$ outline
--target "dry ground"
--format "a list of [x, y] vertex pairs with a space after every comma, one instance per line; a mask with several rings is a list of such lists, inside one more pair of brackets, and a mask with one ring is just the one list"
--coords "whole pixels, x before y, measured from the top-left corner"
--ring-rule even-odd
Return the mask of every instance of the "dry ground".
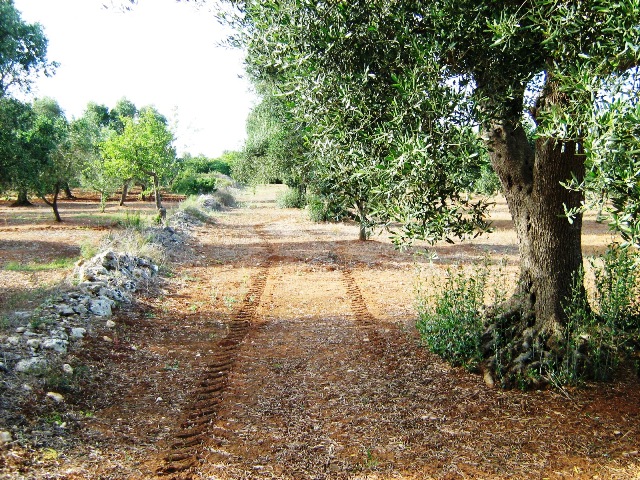
[[[449, 265], [469, 265], [488, 256], [513, 275], [517, 260], [515, 238], [503, 203], [494, 210], [496, 233], [463, 245], [435, 247], [439, 258], [433, 261], [410, 250], [398, 253], [383, 235], [365, 243], [357, 241], [357, 226], [345, 224], [312, 224], [301, 211], [274, 208], [274, 187], [244, 194], [244, 206], [217, 214], [215, 223], [198, 228], [159, 290], [141, 297], [135, 308], [117, 313], [115, 342], [106, 343], [98, 335], [73, 354], [73, 363], [84, 368], [87, 376], [67, 393], [65, 405], [24, 406], [24, 424], [38, 426], [37, 415], [67, 421], [63, 429], [59, 422], [48, 422], [58, 437], [33, 445], [9, 444], [0, 450], [0, 478], [130, 479], [159, 478], [231, 479], [625, 478], [640, 478], [640, 386], [637, 378], [622, 378], [612, 383], [561, 392], [551, 390], [528, 392], [491, 390], [478, 377], [451, 367], [420, 347], [414, 328], [416, 276], [440, 279]], [[110, 224], [86, 216], [87, 203], [78, 201], [62, 205], [63, 226], [51, 223], [46, 209], [17, 210], [0, 207], [0, 311], [25, 308], [53, 288], [66, 272], [9, 272], [1, 269], [9, 260], [46, 262], [60, 256], [78, 256], [82, 242], [93, 242]], [[587, 221], [584, 240], [586, 253], [593, 253], [607, 244], [606, 228]], [[138, 203], [127, 208], [149, 208]]]

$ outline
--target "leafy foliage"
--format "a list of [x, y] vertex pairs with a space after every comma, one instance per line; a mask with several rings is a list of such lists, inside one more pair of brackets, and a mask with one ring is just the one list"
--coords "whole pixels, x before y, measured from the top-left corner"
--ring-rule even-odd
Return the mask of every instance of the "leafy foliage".
[[122, 133], [112, 132], [100, 146], [101, 151], [107, 162], [107, 167], [112, 175], [125, 179], [140, 177], [151, 178], [153, 182], [157, 207], [161, 207], [159, 190], [161, 181], [171, 176], [174, 172], [176, 165], [176, 157], [175, 150], [172, 145], [174, 138], [167, 125], [166, 119], [152, 108], [142, 109], [139, 118], [121, 117], [124, 127]]
[[28, 24], [23, 21], [20, 14], [16, 9], [12, 0], [2, 0], [0, 4], [0, 98], [7, 96], [11, 89], [28, 90], [33, 77], [41, 71], [48, 75], [54, 71], [57, 64], [48, 62], [47, 57], [47, 40], [40, 24]]
[[440, 288], [439, 293], [430, 298], [422, 293], [419, 302], [419, 319], [417, 327], [422, 339], [431, 351], [441, 356], [455, 365], [462, 365], [469, 369], [476, 369], [482, 360], [481, 338], [484, 331], [482, 316], [488, 272], [487, 268], [479, 268], [469, 277], [465, 271], [450, 268], [447, 272], [445, 283]]

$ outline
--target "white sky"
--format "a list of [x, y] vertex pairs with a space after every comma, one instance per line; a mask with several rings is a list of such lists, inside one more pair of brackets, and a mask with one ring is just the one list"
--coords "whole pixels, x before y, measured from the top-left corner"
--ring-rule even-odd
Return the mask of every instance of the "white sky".
[[55, 75], [49, 78], [43, 76], [35, 82], [32, 96], [55, 98], [70, 119], [81, 116], [88, 102], [92, 101], [113, 108], [120, 98], [125, 97], [139, 107], [153, 105], [170, 120], [177, 138], [175, 144], [179, 154], [186, 152], [216, 157], [226, 150], [237, 150], [243, 145], [246, 117], [255, 101], [248, 81], [243, 79], [242, 52], [218, 46], [225, 37], [225, 31], [210, 11], [174, 0], [142, 0], [129, 12], [103, 8], [104, 0], [14, 0], [15, 7], [22, 13], [23, 21], [41, 23], [49, 42], [48, 59], [61, 63]]

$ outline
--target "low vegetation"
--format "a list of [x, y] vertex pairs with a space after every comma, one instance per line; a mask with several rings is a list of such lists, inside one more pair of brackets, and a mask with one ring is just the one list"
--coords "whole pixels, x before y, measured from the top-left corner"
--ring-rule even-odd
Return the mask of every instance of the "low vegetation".
[[[500, 269], [493, 268], [487, 263], [477, 266], [472, 271], [451, 267], [442, 284], [433, 279], [428, 287], [423, 286], [418, 291], [419, 318], [417, 326], [425, 345], [431, 350], [456, 365], [475, 372], [485, 368], [483, 361], [488, 355], [492, 360], [491, 371], [496, 372], [496, 379], [501, 385], [525, 388], [550, 384], [555, 386], [578, 385], [590, 380], [603, 381], [611, 380], [622, 368], [630, 367], [640, 374], [640, 253], [612, 245], [604, 255], [590, 259], [573, 283], [572, 295], [565, 299], [564, 306], [569, 321], [558, 346], [561, 355], [551, 357], [535, 340], [531, 334], [524, 334], [525, 342], [518, 344], [511, 343], [492, 323], [500, 312], [496, 310], [507, 303], [508, 296], [512, 294], [507, 278]], [[591, 285], [587, 298], [580, 291], [585, 281]]]

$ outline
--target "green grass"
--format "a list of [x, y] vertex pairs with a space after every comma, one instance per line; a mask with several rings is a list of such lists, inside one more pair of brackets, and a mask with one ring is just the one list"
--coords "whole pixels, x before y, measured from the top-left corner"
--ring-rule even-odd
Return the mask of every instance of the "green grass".
[[5, 264], [2, 269], [6, 271], [27, 272], [33, 272], [53, 270], [64, 269], [71, 268], [78, 259], [74, 257], [67, 258], [62, 258], [56, 259], [48, 263], [40, 263], [30, 262], [26, 264], [12, 261]]

